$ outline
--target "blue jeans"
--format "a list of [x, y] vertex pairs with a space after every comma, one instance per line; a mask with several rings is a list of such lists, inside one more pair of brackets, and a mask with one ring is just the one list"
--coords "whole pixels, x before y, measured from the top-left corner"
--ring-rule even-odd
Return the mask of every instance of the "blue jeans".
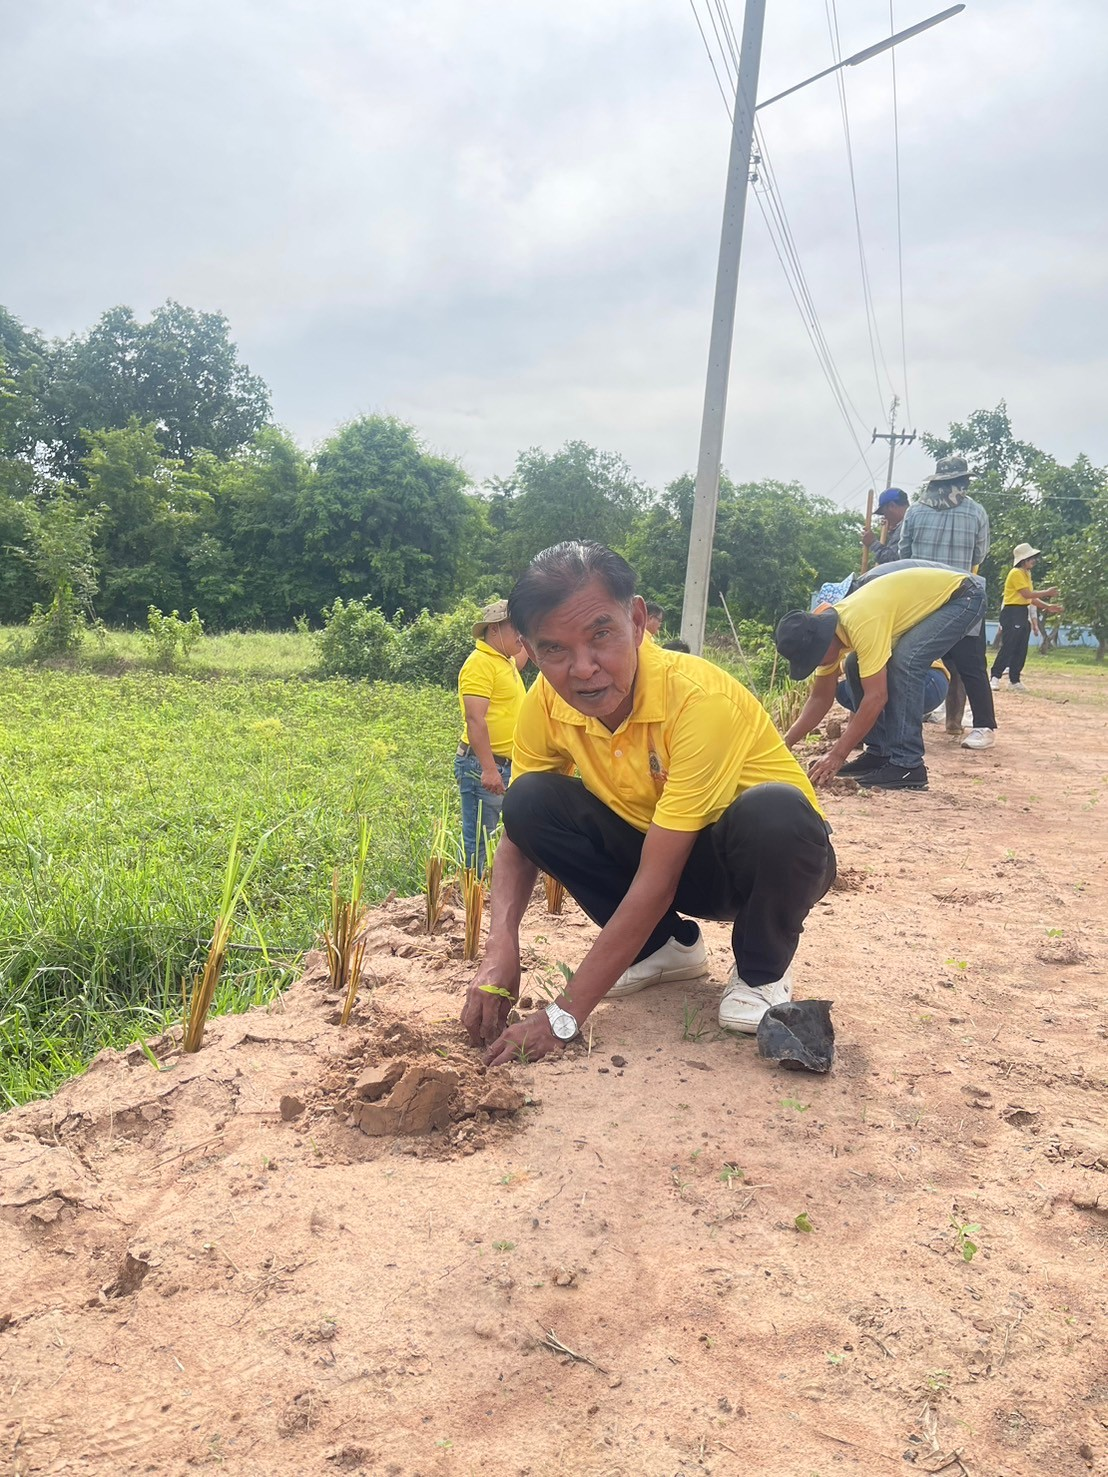
[[986, 597], [984, 583], [976, 582], [959, 590], [948, 602], [902, 635], [893, 648], [886, 670], [888, 691], [886, 705], [867, 737], [867, 747], [886, 755], [891, 763], [903, 768], [914, 768], [923, 763], [924, 749], [922, 720], [926, 707], [924, 692], [926, 676], [934, 661], [945, 657], [966, 635], [977, 627], [983, 617]]
[[[924, 680], [923, 712], [928, 714], [945, 702], [949, 686], [949, 679], [942, 671], [932, 666], [928, 671]], [[847, 659], [847, 677], [839, 681], [836, 692], [836, 698], [840, 705], [852, 712], [857, 711], [858, 701], [851, 685], [852, 680], [860, 690], [860, 682], [857, 675], [857, 658], [852, 652]], [[866, 747], [873, 747], [871, 736], [867, 736]]]
[[[461, 801], [464, 865], [473, 867], [475, 857], [478, 875], [482, 875], [485, 869], [488, 839], [499, 824], [505, 795], [494, 795], [485, 789], [481, 781], [481, 764], [473, 754], [455, 757], [454, 770], [460, 793]], [[506, 789], [511, 777], [511, 761], [497, 761], [497, 768]], [[480, 842], [477, 834], [480, 825]]]

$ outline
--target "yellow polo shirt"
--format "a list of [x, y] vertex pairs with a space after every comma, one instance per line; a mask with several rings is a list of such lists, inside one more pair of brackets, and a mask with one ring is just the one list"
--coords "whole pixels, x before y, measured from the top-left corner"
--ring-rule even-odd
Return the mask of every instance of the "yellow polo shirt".
[[496, 756], [507, 757], [511, 755], [516, 724], [526, 691], [522, 678], [513, 658], [503, 655], [479, 638], [474, 650], [462, 666], [458, 680], [459, 701], [463, 719], [462, 743], [471, 743], [465, 721], [464, 697], [471, 696], [486, 698], [489, 702], [486, 718], [492, 751]]
[[1030, 595], [1033, 588], [1032, 571], [1015, 566], [1008, 572], [1004, 587], [1002, 603], [1005, 606], [1026, 606], [1031, 604]]
[[[897, 572], [865, 584], [834, 606], [838, 620], [836, 635], [846, 648], [857, 653], [860, 678], [872, 677], [886, 666], [898, 638], [947, 602], [967, 577], [964, 573], [939, 569], [917, 568]], [[835, 665], [817, 667], [815, 675], [825, 675], [836, 670]]]
[[734, 678], [706, 660], [643, 641], [640, 649], [632, 712], [614, 733], [593, 717], [587, 717], [564, 702], [541, 675], [526, 696], [516, 728], [512, 781], [529, 772], [578, 773], [587, 789], [630, 825], [645, 833], [652, 824], [678, 832], [698, 831], [714, 823], [741, 793], [764, 782], [786, 783], [798, 788], [821, 815], [813, 787], [756, 698]]

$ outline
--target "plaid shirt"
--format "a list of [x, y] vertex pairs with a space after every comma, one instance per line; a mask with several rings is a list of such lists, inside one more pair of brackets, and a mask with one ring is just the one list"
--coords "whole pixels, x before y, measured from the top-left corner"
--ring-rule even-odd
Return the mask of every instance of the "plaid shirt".
[[990, 548], [989, 521], [985, 508], [967, 496], [956, 507], [944, 509], [916, 502], [909, 509], [900, 527], [899, 559], [932, 559], [953, 569], [971, 572], [981, 565]]

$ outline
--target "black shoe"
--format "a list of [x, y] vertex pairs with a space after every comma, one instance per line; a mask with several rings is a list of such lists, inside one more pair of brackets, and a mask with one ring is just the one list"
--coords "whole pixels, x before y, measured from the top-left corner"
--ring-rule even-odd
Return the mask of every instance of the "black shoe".
[[837, 773], [842, 777], [855, 777], [878, 770], [888, 765], [889, 761], [887, 756], [873, 751], [866, 750], [856, 758], [852, 759], [843, 765]]
[[922, 763], [914, 767], [886, 762], [882, 768], [858, 775], [858, 783], [865, 786], [886, 789], [913, 790], [926, 790], [928, 786], [928, 776], [926, 768]]

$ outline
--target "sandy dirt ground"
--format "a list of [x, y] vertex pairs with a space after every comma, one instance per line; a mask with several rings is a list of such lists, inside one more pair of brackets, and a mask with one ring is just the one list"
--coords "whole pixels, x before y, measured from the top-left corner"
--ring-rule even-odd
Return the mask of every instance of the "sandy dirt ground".
[[[971, 754], [931, 727], [928, 794], [831, 796], [841, 884], [812, 915], [796, 962], [797, 994], [833, 998], [839, 1056], [829, 1077], [789, 1073], [759, 1060], [752, 1042], [715, 1029], [719, 984], [664, 987], [598, 1009], [588, 1041], [554, 1061], [484, 1073], [455, 1023], [466, 979], [456, 917], [431, 939], [420, 934], [419, 905], [395, 899], [372, 915], [367, 988], [351, 1026], [340, 1028], [318, 956], [279, 1007], [213, 1023], [203, 1052], [185, 1059], [163, 1038], [157, 1070], [140, 1049], [106, 1056], [54, 1098], [0, 1119], [0, 1469], [14, 1473], [323, 1474], [663, 1477], [701, 1473], [811, 1477], [910, 1471], [995, 1477], [1108, 1471], [1108, 1030], [1106, 1019], [1108, 684], [1097, 674], [1035, 672], [1036, 696], [998, 695], [1003, 737], [993, 751]], [[527, 920], [527, 992], [584, 955], [594, 929], [572, 905], [554, 919], [537, 896]], [[711, 928], [713, 979], [727, 975], [726, 931]]]

